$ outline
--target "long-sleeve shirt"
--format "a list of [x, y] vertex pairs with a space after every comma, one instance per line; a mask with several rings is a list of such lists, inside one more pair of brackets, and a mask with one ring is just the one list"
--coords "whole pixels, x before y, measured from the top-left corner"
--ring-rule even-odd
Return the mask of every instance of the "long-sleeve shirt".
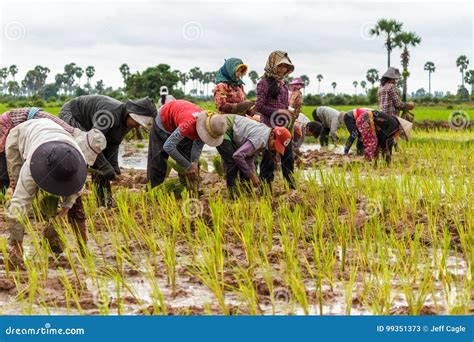
[[[0, 153], [3, 153], [5, 150], [5, 145], [7, 137], [11, 129], [24, 122], [27, 121], [29, 113], [32, 108], [19, 108], [17, 109], [13, 109], [7, 112], [3, 113], [0, 117]], [[53, 121], [58, 124], [65, 129], [68, 133], [73, 134], [74, 128], [59, 118], [47, 112], [40, 110], [35, 114], [34, 119], [38, 119], [45, 118]]]
[[[192, 162], [198, 161], [204, 144], [199, 137], [196, 127], [196, 115], [203, 110], [193, 103], [183, 100], [176, 100], [166, 104], [160, 108], [159, 113], [155, 121], [158, 127], [170, 135], [165, 142], [163, 149], [167, 153], [181, 166], [187, 169], [190, 167]], [[193, 144], [191, 152], [191, 160], [188, 160], [178, 149], [178, 144], [185, 138], [192, 140]]]
[[324, 106], [321, 106], [317, 108], [315, 119], [321, 123], [324, 128], [329, 128], [330, 130], [331, 137], [333, 140], [337, 140], [337, 130], [339, 126], [343, 119], [339, 111], [333, 108]]
[[293, 138], [293, 146], [296, 148], [300, 148], [303, 143], [305, 139], [306, 135], [306, 127], [309, 122], [311, 122], [311, 120], [302, 113], [300, 113], [295, 122], [295, 131], [299, 126], [301, 130], [301, 136], [299, 139], [295, 134]]
[[260, 117], [260, 121], [268, 126], [272, 127], [271, 121], [271, 117], [274, 112], [279, 109], [288, 109], [289, 103], [289, 93], [288, 88], [284, 82], [280, 82], [280, 90], [278, 95], [276, 98], [272, 98], [269, 93], [269, 88], [268, 79], [264, 78], [258, 82], [256, 91], [257, 95], [256, 106], [257, 111], [261, 114]]
[[[42, 119], [30, 120], [23, 123], [12, 129], [7, 139], [5, 152], [6, 152], [7, 161], [11, 169], [12, 177], [17, 183], [8, 211], [13, 217], [17, 214], [25, 214], [31, 207], [35, 196], [39, 188], [31, 174], [30, 166], [31, 158], [37, 147], [45, 143], [52, 141], [59, 141], [68, 143], [77, 149], [85, 159], [80, 147], [76, 142], [72, 136], [56, 123], [50, 120]], [[63, 199], [62, 208], [71, 208], [79, 196], [79, 192]]]
[[385, 85], [380, 87], [378, 91], [379, 105], [379, 110], [386, 114], [395, 116], [399, 116], [401, 110], [409, 110], [409, 104], [402, 102], [399, 95], [395, 84], [390, 83], [386, 83]]
[[233, 105], [241, 102], [245, 101], [246, 97], [244, 92], [243, 85], [233, 85], [223, 82], [217, 84], [214, 93], [214, 99], [216, 107], [219, 112], [226, 113], [232, 113]]
[[251, 177], [255, 172], [255, 155], [260, 151], [267, 147], [269, 137], [271, 133], [271, 128], [263, 124], [246, 117], [231, 114], [226, 116], [228, 128], [224, 138], [231, 141], [237, 149], [232, 156], [234, 161], [238, 167], [246, 177]]
[[82, 130], [87, 131], [93, 128], [97, 128], [105, 135], [107, 142], [107, 146], [103, 153], [98, 155], [95, 166], [100, 170], [104, 171], [112, 167], [116, 172], [119, 168], [118, 161], [118, 154], [119, 146], [130, 129], [127, 125], [128, 114], [132, 113], [143, 116], [152, 117], [156, 117], [156, 108], [153, 100], [146, 98], [133, 101], [129, 100], [124, 103], [107, 96], [97, 95], [88, 95], [75, 98], [65, 103], [61, 110], [60, 117], [73, 126]]

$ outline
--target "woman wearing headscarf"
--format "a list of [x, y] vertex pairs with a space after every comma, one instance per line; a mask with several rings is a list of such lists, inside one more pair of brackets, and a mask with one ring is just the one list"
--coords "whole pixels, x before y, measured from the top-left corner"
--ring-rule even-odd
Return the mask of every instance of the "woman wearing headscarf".
[[378, 111], [372, 111], [370, 110], [358, 117], [356, 121], [356, 126], [361, 136], [364, 147], [364, 154], [367, 161], [377, 160], [380, 150], [385, 157], [387, 164], [391, 163], [392, 148], [394, 144], [394, 139], [395, 135], [400, 135], [401, 139], [409, 140], [412, 127], [413, 124], [401, 118]]
[[[294, 66], [289, 58], [287, 53], [283, 51], [274, 51], [269, 55], [262, 78], [258, 83], [256, 91], [257, 95], [256, 108], [260, 114], [260, 121], [270, 127], [285, 126], [289, 124], [293, 116], [300, 114], [289, 111], [289, 90], [283, 78], [294, 71]], [[282, 171], [284, 177], [289, 184], [291, 188], [295, 188], [295, 184], [293, 176], [294, 168], [294, 158], [291, 138], [286, 146], [285, 151], [281, 159]], [[260, 167], [260, 179], [271, 186], [274, 179], [275, 161], [275, 152], [271, 151], [265, 150], [263, 154], [262, 161]]]
[[241, 59], [235, 58], [228, 58], [217, 73], [215, 81], [216, 87], [214, 91], [214, 97], [217, 110], [222, 113], [246, 115], [252, 116], [255, 112], [255, 107], [253, 101], [247, 101], [243, 86], [244, 84], [241, 78], [247, 73], [247, 65], [245, 65]]

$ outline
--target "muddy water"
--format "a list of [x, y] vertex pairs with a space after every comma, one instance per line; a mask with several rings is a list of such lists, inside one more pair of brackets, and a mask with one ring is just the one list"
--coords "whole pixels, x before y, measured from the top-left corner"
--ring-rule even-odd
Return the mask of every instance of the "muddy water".
[[[146, 170], [147, 166], [148, 148], [148, 141], [144, 140], [142, 142], [130, 141], [125, 142], [120, 145], [119, 154], [119, 165], [124, 168], [129, 169]], [[320, 144], [303, 144], [300, 148], [300, 152], [321, 151], [326, 151], [338, 155], [342, 155], [344, 150], [343, 146], [338, 146], [330, 145], [327, 147], [321, 148]], [[205, 145], [201, 156], [208, 164], [208, 171], [212, 172], [213, 168], [212, 161], [213, 157], [218, 154], [216, 148]]]

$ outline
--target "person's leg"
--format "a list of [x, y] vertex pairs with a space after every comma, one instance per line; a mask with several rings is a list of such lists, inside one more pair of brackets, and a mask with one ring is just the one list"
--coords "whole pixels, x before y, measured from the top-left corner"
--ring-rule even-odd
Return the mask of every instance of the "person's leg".
[[168, 155], [163, 149], [163, 146], [165, 141], [166, 133], [164, 132], [160, 132], [158, 126], [154, 123], [150, 133], [149, 140], [149, 145], [147, 167], [147, 182], [150, 183], [151, 187], [155, 187], [163, 183], [166, 176], [168, 164], [167, 165]]
[[271, 185], [274, 179], [274, 172], [275, 168], [274, 157], [274, 152], [268, 151], [270, 150], [265, 149], [263, 153], [263, 154], [260, 166], [260, 173], [259, 177], [262, 182], [263, 187], [267, 184], [268, 184], [271, 191]]
[[349, 136], [345, 144], [344, 154], [348, 154], [350, 150], [350, 149], [358, 135], [358, 132], [355, 123], [354, 115], [346, 113], [344, 116], [344, 122], [348, 132], [349, 132]]
[[356, 144], [357, 150], [357, 154], [358, 156], [362, 156], [364, 153], [364, 145], [361, 137], [359, 133], [358, 134], [357, 142]]
[[216, 148], [217, 149], [222, 159], [224, 168], [226, 175], [226, 183], [229, 195], [231, 197], [235, 196], [236, 180], [239, 170], [238, 166], [235, 163], [232, 156], [234, 155], [235, 149], [232, 142], [228, 140], [224, 140], [222, 144]]
[[282, 172], [284, 177], [288, 183], [291, 190], [292, 189], [296, 189], [296, 186], [294, 178], [294, 163], [293, 144], [291, 141], [288, 146], [286, 148], [283, 156], [282, 157]]
[[325, 146], [327, 146], [329, 141], [329, 137], [330, 129], [325, 127], [324, 127], [321, 133], [320, 138], [320, 143], [322, 147]]
[[86, 218], [84, 210], [83, 203], [80, 196], [76, 201], [72, 208], [68, 212], [68, 220], [74, 230], [79, 245], [83, 254], [87, 246], [87, 237]]
[[4, 194], [8, 188], [10, 184], [10, 179], [9, 179], [7, 163], [6, 157], [5, 153], [0, 153], [0, 194]]
[[[177, 145], [177, 149], [187, 160], [191, 161], [191, 157], [192, 151], [193, 141], [187, 138], [185, 138]], [[182, 185], [186, 186], [189, 190], [190, 189], [198, 191], [197, 183], [195, 184], [190, 184], [189, 180], [188, 179], [184, 173], [180, 173], [178, 176]]]

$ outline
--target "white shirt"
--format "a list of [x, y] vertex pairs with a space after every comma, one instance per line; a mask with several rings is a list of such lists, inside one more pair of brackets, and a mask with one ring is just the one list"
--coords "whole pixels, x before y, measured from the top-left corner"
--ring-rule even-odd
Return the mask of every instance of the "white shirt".
[[[8, 164], [12, 172], [12, 177], [17, 183], [8, 211], [10, 215], [24, 214], [28, 212], [38, 191], [39, 187], [34, 180], [31, 174], [30, 165], [31, 158], [36, 149], [43, 144], [52, 141], [59, 141], [68, 143], [77, 149], [86, 160], [79, 146], [71, 135], [55, 122], [47, 119], [36, 119], [34, 120], [29, 120], [17, 126], [11, 130], [7, 138], [5, 151]], [[64, 198], [62, 205], [63, 208], [71, 208], [80, 194], [80, 192]]]

